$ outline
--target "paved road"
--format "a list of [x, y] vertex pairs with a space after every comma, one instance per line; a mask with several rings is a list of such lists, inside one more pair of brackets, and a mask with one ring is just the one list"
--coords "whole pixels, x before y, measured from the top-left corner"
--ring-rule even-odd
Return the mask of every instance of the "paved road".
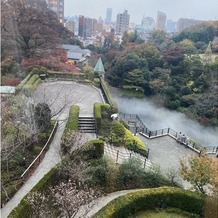
[[[47, 102], [51, 107], [53, 115], [59, 111], [59, 110], [63, 109], [60, 114], [56, 115], [56, 117], [59, 121], [59, 126], [50, 146], [50, 148], [47, 152], [43, 160], [38, 167], [34, 173], [30, 178], [15, 195], [1, 210], [1, 217], [6, 218], [15, 207], [19, 204], [22, 199], [41, 179], [47, 173], [58, 163], [61, 161], [60, 152], [60, 142], [66, 123], [69, 111], [69, 107], [73, 104], [76, 104], [80, 106], [80, 116], [93, 116], [93, 106], [94, 102], [102, 102], [102, 98], [98, 90], [90, 86], [79, 84], [72, 82], [58, 82], [46, 83], [46, 82], [39, 85], [33, 96], [34, 101], [39, 102]], [[95, 134], [84, 134], [83, 141], [88, 141], [95, 138]], [[64, 109], [63, 105], [65, 105]]]

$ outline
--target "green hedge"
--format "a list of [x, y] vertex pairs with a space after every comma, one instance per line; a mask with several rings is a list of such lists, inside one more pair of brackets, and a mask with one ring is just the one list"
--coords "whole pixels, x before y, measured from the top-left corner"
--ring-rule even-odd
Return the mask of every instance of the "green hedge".
[[118, 112], [118, 108], [116, 103], [113, 99], [109, 90], [106, 83], [102, 77], [100, 77], [100, 82], [105, 95], [107, 99], [107, 100], [112, 108], [112, 113], [116, 113]]
[[48, 73], [48, 77], [51, 78], [68, 78], [78, 80], [84, 80], [85, 78], [85, 74], [83, 73], [69, 73], [63, 72], [51, 71], [46, 72]]
[[97, 133], [98, 131], [101, 127], [102, 117], [102, 112], [109, 109], [110, 107], [110, 105], [108, 104], [104, 104], [97, 102], [95, 103], [94, 104], [94, 115], [96, 123], [97, 129]]
[[23, 79], [25, 80], [22, 80], [18, 86], [16, 88], [16, 92], [21, 91], [23, 87], [28, 81], [32, 76], [34, 73], [34, 71], [32, 71]]
[[147, 149], [143, 142], [142, 141], [142, 140], [132, 134], [131, 131], [125, 128], [125, 140], [124, 138], [125, 147], [128, 148], [128, 149], [140, 154], [143, 156], [147, 156]]
[[143, 189], [134, 191], [127, 194], [119, 197], [113, 200], [104, 207], [91, 218], [125, 218], [131, 215], [142, 211], [154, 209], [158, 207], [163, 208], [171, 207], [180, 209], [184, 211], [200, 215], [202, 215], [205, 202], [205, 198], [193, 192], [178, 188], [168, 187], [159, 187], [161, 188]]
[[[34, 186], [30, 192], [33, 192], [47, 190], [50, 185], [52, 185], [56, 184], [58, 180], [56, 175], [57, 171], [58, 168], [54, 167], [56, 168], [52, 168], [39, 182]], [[30, 205], [28, 204], [27, 199], [29, 195], [29, 192], [21, 201], [15, 209], [9, 214], [8, 218], [29, 218], [32, 213], [32, 209]]]
[[69, 116], [65, 129], [65, 134], [68, 131], [77, 130], [78, 128], [78, 123], [79, 113], [80, 107], [77, 105], [73, 105], [72, 107], [71, 105], [69, 112]]
[[33, 71], [32, 70], [30, 74], [28, 74], [28, 75], [16, 88], [16, 92], [20, 92], [21, 90], [24, 94], [28, 95], [33, 91], [34, 91], [41, 81], [41, 80], [37, 74], [33, 74], [37, 72], [35, 68]]

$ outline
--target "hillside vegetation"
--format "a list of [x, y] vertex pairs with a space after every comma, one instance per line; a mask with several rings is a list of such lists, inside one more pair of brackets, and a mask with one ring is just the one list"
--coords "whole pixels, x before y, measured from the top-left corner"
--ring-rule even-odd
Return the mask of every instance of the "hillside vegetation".
[[112, 44], [111, 48], [104, 52], [104, 60], [107, 71], [106, 77], [109, 83], [113, 86], [122, 89], [125, 95], [140, 97], [149, 96], [154, 99], [157, 104], [173, 110], [177, 110], [185, 113], [190, 117], [199, 121], [205, 125], [217, 125], [218, 105], [217, 106], [218, 76], [218, 53], [218, 42], [217, 38], [218, 34], [218, 30], [216, 26], [208, 24], [201, 24], [184, 31], [172, 38], [166, 32], [158, 30], [151, 32], [148, 41], [143, 43], [139, 39], [137, 33], [124, 34], [123, 41], [119, 47]]

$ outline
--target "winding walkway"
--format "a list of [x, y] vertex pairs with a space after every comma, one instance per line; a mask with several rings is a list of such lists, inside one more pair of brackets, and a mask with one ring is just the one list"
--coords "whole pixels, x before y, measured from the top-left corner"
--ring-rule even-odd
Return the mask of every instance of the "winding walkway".
[[111, 201], [121, 196], [133, 191], [134, 191], [138, 190], [136, 189], [132, 190], [124, 190], [116, 192], [111, 193], [105, 196], [103, 196], [97, 199], [90, 203], [91, 205], [95, 205], [93, 207], [88, 210], [87, 209], [85, 206], [80, 208], [78, 212], [75, 217], [76, 218], [90, 218], [102, 208], [106, 205]]
[[[63, 134], [67, 119], [68, 118], [69, 108], [72, 104], [78, 104], [80, 107], [80, 116], [88, 116], [93, 115], [93, 106], [94, 102], [103, 102], [102, 97], [99, 91], [91, 86], [88, 86], [71, 82], [54, 82], [50, 83], [44, 83], [40, 84], [34, 94], [34, 100], [38, 100], [40, 102], [46, 102], [53, 101], [53, 104], [51, 106], [53, 114], [60, 109], [61, 103], [66, 102], [66, 108], [56, 117], [59, 121], [59, 125], [57, 129], [56, 133], [50, 145], [50, 148], [47, 152], [44, 158], [37, 168], [33, 174], [29, 179], [14, 196], [1, 210], [1, 218], [7, 218], [10, 213], [20, 202], [23, 198], [43, 177], [47, 173], [61, 161], [60, 150], [60, 143], [62, 135]], [[95, 138], [95, 134], [84, 134], [83, 141], [88, 141]], [[55, 94], [58, 93], [58, 95]]]

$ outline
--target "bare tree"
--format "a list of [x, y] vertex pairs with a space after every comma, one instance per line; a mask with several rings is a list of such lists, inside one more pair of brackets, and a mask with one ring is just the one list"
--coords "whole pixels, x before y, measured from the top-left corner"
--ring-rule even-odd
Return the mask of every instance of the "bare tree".
[[82, 184], [79, 186], [73, 181], [69, 180], [68, 182], [62, 182], [52, 188], [49, 188], [49, 193], [45, 194], [39, 192], [35, 192], [30, 194], [27, 200], [31, 207], [32, 211], [30, 215], [32, 218], [37, 217], [54, 217], [54, 215], [57, 217], [63, 217], [72, 218], [76, 216], [80, 208], [83, 206], [84, 212], [83, 210], [83, 215], [88, 213], [90, 209], [94, 204], [94, 200], [98, 198], [102, 194], [98, 190], [94, 190], [86, 185]]

